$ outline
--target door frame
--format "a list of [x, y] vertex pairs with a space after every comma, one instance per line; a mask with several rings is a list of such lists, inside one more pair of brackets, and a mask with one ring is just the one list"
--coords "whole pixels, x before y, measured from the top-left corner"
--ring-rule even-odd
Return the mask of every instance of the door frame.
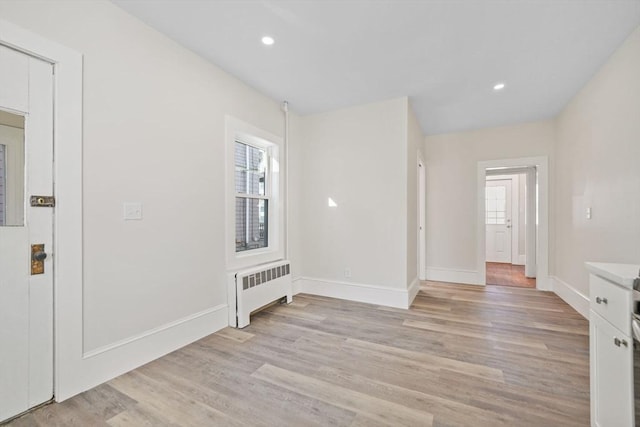
[[53, 67], [54, 93], [54, 123], [53, 130], [54, 152], [54, 192], [56, 199], [53, 246], [52, 250], [54, 270], [53, 274], [54, 314], [54, 397], [56, 401], [61, 401], [77, 393], [77, 371], [82, 360], [82, 280], [83, 276], [82, 227], [82, 81], [83, 71], [81, 54], [0, 18], [0, 44], [50, 63]]
[[[476, 251], [478, 284], [486, 286], [486, 273], [485, 256], [486, 246], [485, 211], [485, 192], [486, 172], [487, 168], [516, 168], [537, 167], [538, 195], [538, 225], [535, 252], [536, 264], [536, 289], [551, 290], [551, 281], [549, 275], [549, 182], [548, 159], [547, 155], [538, 157], [532, 157], [478, 161], [477, 166], [477, 244]], [[527, 250], [530, 248], [527, 243]]]
[[422, 154], [418, 150], [418, 200], [418, 276], [419, 280], [427, 280], [426, 273], [427, 268], [426, 267], [426, 166]]

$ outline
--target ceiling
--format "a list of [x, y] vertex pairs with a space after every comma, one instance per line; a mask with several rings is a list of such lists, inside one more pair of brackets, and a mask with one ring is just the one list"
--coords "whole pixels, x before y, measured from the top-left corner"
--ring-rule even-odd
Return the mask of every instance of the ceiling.
[[[300, 114], [309, 114], [408, 95], [425, 134], [438, 134], [538, 120], [555, 116], [590, 78], [640, 22], [640, 0], [240, 0], [112, 0], [119, 6], [176, 41], [274, 99], [289, 101], [291, 109]], [[259, 41], [265, 35], [273, 36], [275, 44], [267, 47]], [[496, 82], [506, 82], [505, 90], [494, 92], [493, 87]]]

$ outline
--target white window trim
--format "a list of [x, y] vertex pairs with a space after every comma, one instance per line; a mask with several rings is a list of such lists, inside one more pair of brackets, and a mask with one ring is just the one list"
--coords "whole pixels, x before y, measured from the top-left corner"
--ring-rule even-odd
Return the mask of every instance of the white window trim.
[[[252, 266], [284, 259], [284, 180], [282, 176], [282, 167], [283, 139], [231, 116], [225, 116], [226, 142], [225, 146], [226, 194], [225, 212], [226, 212], [225, 242], [227, 262], [227, 270], [234, 271]], [[269, 161], [267, 169], [267, 180], [269, 200], [268, 219], [268, 247], [236, 252], [235, 237], [236, 228], [235, 219], [236, 194], [235, 187], [235, 147], [236, 141], [267, 150]]]

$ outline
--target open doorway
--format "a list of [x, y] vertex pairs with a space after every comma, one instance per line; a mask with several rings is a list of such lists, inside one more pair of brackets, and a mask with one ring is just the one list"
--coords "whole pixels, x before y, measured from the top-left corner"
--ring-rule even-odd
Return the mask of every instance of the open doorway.
[[485, 195], [485, 218], [486, 250], [485, 254], [486, 268], [486, 284], [493, 285], [532, 288], [536, 287], [535, 274], [528, 278], [525, 271], [527, 240], [526, 225], [527, 221], [526, 173], [521, 170], [513, 171], [506, 169], [488, 169], [486, 174]]
[[[548, 203], [549, 185], [548, 160], [545, 156], [484, 161], [478, 162], [477, 176], [478, 212], [478, 225], [477, 254], [479, 283], [484, 284], [501, 284], [532, 287], [533, 283], [530, 279], [535, 279], [535, 289], [550, 290], [550, 279], [548, 273], [549, 248]], [[509, 283], [497, 283], [513, 278], [517, 278]], [[520, 214], [524, 203], [524, 215]]]

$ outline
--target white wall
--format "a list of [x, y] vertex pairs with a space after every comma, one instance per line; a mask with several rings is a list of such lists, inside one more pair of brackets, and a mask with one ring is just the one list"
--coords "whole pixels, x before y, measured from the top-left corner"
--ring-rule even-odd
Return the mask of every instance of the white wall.
[[[584, 261], [618, 262], [639, 264], [640, 257], [640, 139], [640, 28], [635, 31], [591, 80], [567, 106], [556, 120], [557, 133], [555, 195], [555, 276], [584, 295], [588, 295], [588, 277], [584, 265]], [[592, 220], [586, 220], [586, 207], [592, 207]]]
[[[226, 308], [224, 228], [224, 114], [230, 114], [276, 135], [282, 135], [283, 116], [278, 103], [264, 96], [150, 28], [107, 1], [1, 1], [0, 8], [2, 18], [84, 54], [83, 147], [84, 305], [84, 352], [92, 357], [92, 369], [76, 382], [84, 388], [160, 355], [158, 349], [170, 350], [170, 345], [144, 346], [148, 334], [161, 341], [166, 329], [196, 318], [202, 313], [212, 313], [224, 323], [209, 322], [204, 329], [209, 333], [226, 324]], [[143, 202], [143, 221], [122, 221], [122, 204], [125, 200]], [[130, 344], [141, 350], [125, 358], [119, 351]], [[103, 350], [110, 354], [104, 361], [97, 356]], [[175, 335], [170, 342], [177, 343], [186, 339]]]
[[303, 185], [302, 176], [304, 170], [304, 166], [302, 161], [304, 150], [302, 143], [304, 139], [302, 132], [302, 122], [300, 118], [296, 113], [289, 112], [289, 162], [288, 171], [290, 176], [288, 194], [289, 203], [288, 212], [288, 236], [289, 252], [287, 257], [291, 262], [291, 266], [292, 278], [295, 282], [302, 274], [302, 261], [304, 257], [302, 213], [302, 205], [301, 201], [305, 189]]
[[[300, 118], [301, 133], [303, 137], [296, 155], [300, 166], [291, 176], [293, 182], [298, 181], [302, 192], [299, 210], [301, 221], [302, 272], [303, 276], [331, 283], [343, 282], [406, 290], [407, 284], [406, 238], [407, 234], [407, 201], [406, 197], [407, 169], [406, 139], [407, 131], [407, 98], [400, 98], [391, 100]], [[329, 196], [337, 203], [337, 207], [328, 207]], [[351, 269], [351, 277], [345, 277], [345, 269]]]
[[477, 162], [482, 161], [515, 158], [543, 156], [553, 157], [554, 133], [554, 123], [552, 120], [459, 133], [431, 136], [425, 137], [424, 150], [427, 166], [427, 252], [427, 276], [432, 279], [472, 283], [477, 283], [477, 235], [485, 230], [477, 230]]

